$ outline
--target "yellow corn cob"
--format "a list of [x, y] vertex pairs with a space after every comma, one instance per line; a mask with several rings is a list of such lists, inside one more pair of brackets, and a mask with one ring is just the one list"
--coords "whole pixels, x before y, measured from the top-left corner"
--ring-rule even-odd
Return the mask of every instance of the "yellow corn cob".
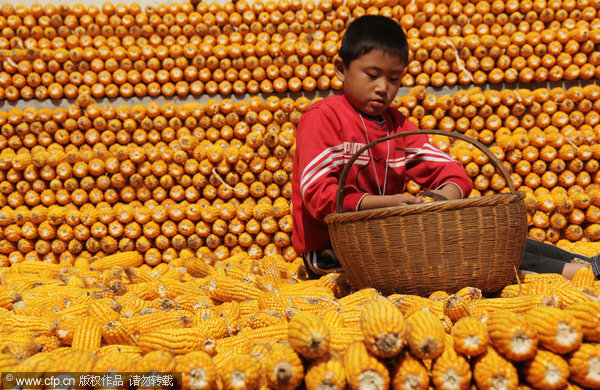
[[292, 348], [303, 356], [309, 358], [317, 358], [323, 355], [329, 351], [330, 334], [329, 330], [319, 316], [315, 314], [307, 312], [299, 312], [291, 317], [288, 326], [288, 340]]
[[288, 337], [288, 324], [287, 323], [281, 324], [272, 325], [255, 329], [251, 329], [247, 328], [242, 329], [239, 334], [242, 334], [250, 340], [258, 342], [264, 339], [270, 338], [274, 338], [278, 340], [286, 340]]
[[100, 347], [102, 338], [102, 326], [95, 318], [86, 316], [80, 320], [74, 330], [73, 336], [72, 347], [76, 349], [88, 350], [93, 351]]
[[592, 268], [586, 266], [578, 269], [572, 277], [571, 282], [573, 286], [581, 288], [593, 286], [595, 280], [595, 276]]
[[172, 300], [168, 298], [157, 298], [151, 301], [150, 302], [150, 308], [154, 309], [157, 311], [167, 311], [176, 310], [178, 309], [176, 303]]
[[280, 292], [267, 292], [260, 296], [257, 300], [258, 305], [259, 309], [264, 310], [268, 310], [278, 312], [284, 319], [286, 316], [286, 312], [291, 306], [293, 302], [288, 298]]
[[31, 307], [21, 306], [20, 303], [17, 307], [13, 308], [12, 313], [19, 315], [30, 316], [38, 317], [48, 319], [52, 321], [56, 320], [58, 317], [58, 312], [57, 308], [53, 308], [42, 306], [35, 306]]
[[[306, 283], [317, 282], [310, 284], [298, 283], [291, 285], [280, 285], [279, 293], [287, 297], [291, 297], [294, 300], [301, 297], [311, 299], [317, 300], [336, 301], [334, 294], [327, 288], [318, 285], [318, 280], [314, 280]], [[342, 305], [338, 300], [337, 305]]]
[[293, 308], [297, 311], [310, 312], [316, 314], [318, 314], [324, 310], [334, 307], [338, 307], [338, 303], [328, 297], [323, 297], [320, 293], [315, 294], [307, 293], [307, 296], [299, 296], [289, 295], [287, 296], [290, 301]]
[[456, 351], [467, 356], [476, 356], [486, 352], [489, 341], [489, 335], [487, 331], [486, 325], [479, 320], [473, 317], [464, 317], [455, 323], [452, 330], [453, 344]]
[[216, 317], [205, 319], [200, 319], [195, 316], [193, 322], [192, 327], [203, 333], [207, 337], [213, 339], [218, 339], [229, 336], [230, 334], [234, 333], [234, 329], [229, 326], [226, 318], [220, 317]]
[[357, 341], [364, 341], [364, 336], [360, 327], [361, 326], [355, 326], [353, 327], [349, 327], [331, 328], [330, 331], [331, 335], [330, 344], [330, 349], [336, 352], [341, 353], [346, 350], [349, 345]]
[[26, 273], [39, 275], [42, 272], [50, 272], [49, 277], [54, 278], [60, 274], [62, 266], [58, 264], [28, 260], [26, 260], [19, 263], [13, 264], [10, 268], [9, 272], [14, 273]]
[[522, 296], [510, 298], [488, 298], [474, 301], [470, 303], [470, 310], [484, 310], [490, 312], [490, 313], [497, 310], [505, 310], [517, 313], [523, 313], [536, 306], [544, 303], [548, 298], [541, 295], [529, 295], [525, 296]]
[[531, 323], [539, 335], [539, 341], [540, 345], [554, 353], [562, 354], [571, 352], [577, 349], [582, 342], [583, 334], [580, 326], [575, 318], [561, 309], [543, 306], [539, 306], [531, 309], [525, 313], [525, 319]]
[[206, 352], [200, 351], [193, 351], [177, 358], [176, 372], [181, 372], [182, 376], [182, 381], [181, 388], [184, 390], [217, 390], [217, 369], [211, 357]]
[[411, 314], [417, 311], [428, 311], [443, 314], [443, 309], [445, 301], [439, 301], [430, 300], [424, 297], [413, 295], [394, 294], [387, 297], [393, 304], [399, 308], [405, 317], [407, 317]]
[[60, 367], [60, 372], [91, 372], [97, 359], [94, 353], [85, 349], [77, 349], [73, 348], [65, 351], [62, 355], [57, 354], [57, 350], [52, 352], [57, 356], [54, 367]]
[[147, 314], [139, 314], [129, 318], [121, 318], [124, 324], [135, 332], [142, 334], [151, 331], [167, 328], [185, 328], [190, 326], [193, 321], [193, 317], [189, 312], [181, 310], [173, 310], [175, 311], [163, 312], [155, 312]]
[[427, 311], [417, 311], [406, 318], [406, 339], [412, 353], [416, 356], [422, 359], [432, 359], [438, 357], [442, 353], [444, 348], [445, 330], [443, 325], [436, 315]]
[[38, 333], [30, 330], [19, 330], [19, 331], [8, 333], [3, 333], [0, 337], [0, 343], [3, 344], [11, 342], [16, 342], [21, 343], [28, 342], [34, 339], [38, 336]]
[[3, 317], [1, 326], [4, 332], [11, 333], [19, 331], [31, 331], [40, 334], [51, 334], [57, 326], [56, 322], [50, 319], [16, 314]]
[[128, 278], [123, 268], [121, 267], [110, 267], [112, 268], [105, 269], [101, 271], [102, 282], [104, 285], [108, 285], [114, 281], [127, 282]]
[[361, 320], [361, 327], [364, 337], [364, 341], [367, 349], [377, 357], [386, 358], [392, 357], [398, 354], [404, 346], [406, 326], [404, 318], [400, 310], [387, 299], [381, 299], [365, 303]]
[[427, 369], [421, 360], [413, 356], [408, 350], [404, 350], [392, 360], [392, 385], [393, 389], [404, 390], [426, 390], [429, 388], [430, 380], [430, 375]]
[[569, 356], [568, 361], [570, 372], [569, 380], [587, 389], [600, 388], [600, 344], [583, 343], [580, 347]]
[[90, 271], [90, 262], [88, 257], [82, 256], [78, 256], [77, 258], [76, 256], [74, 263], [73, 262], [73, 267], [79, 270], [86, 271]]
[[278, 340], [273, 338], [268, 339], [264, 339], [260, 341], [262, 342], [255, 343], [251, 346], [248, 353], [262, 362], [273, 350], [275, 348], [285, 344], [285, 341]]
[[456, 322], [461, 318], [470, 315], [469, 309], [466, 301], [460, 295], [453, 294], [445, 301], [443, 310], [444, 314], [448, 316], [452, 322]]
[[341, 298], [347, 295], [352, 291], [352, 287], [347, 276], [343, 273], [334, 272], [330, 272], [320, 277], [316, 285], [319, 287], [323, 287], [330, 291], [337, 298]]
[[119, 353], [128, 355], [134, 361], [142, 357], [142, 353], [141, 348], [133, 345], [114, 344], [112, 345], [108, 345], [100, 347], [96, 352], [96, 357], [102, 357], [106, 355], [111, 354], [114, 352], [119, 352]]
[[[244, 333], [242, 333], [233, 336], [215, 340], [215, 348], [217, 352], [217, 355], [228, 356], [234, 353], [248, 353], [251, 347], [250, 342], [251, 339]], [[252, 340], [252, 344], [256, 341]]]
[[109, 352], [111, 353], [106, 353], [102, 356], [97, 359], [95, 363], [93, 368], [93, 372], [133, 372], [135, 365], [135, 359], [132, 359], [131, 354], [114, 350], [116, 351]]
[[512, 284], [505, 286], [502, 290], [499, 296], [503, 298], [507, 298], [516, 297], [522, 295], [529, 295], [529, 292], [528, 285], [524, 284]]
[[94, 300], [89, 303], [87, 313], [90, 316], [94, 318], [102, 325], [108, 322], [118, 319], [120, 316], [119, 312], [116, 310], [120, 310], [120, 306], [118, 305], [117, 301], [111, 298], [103, 298], [101, 299]]
[[124, 302], [121, 306], [120, 314], [124, 317], [131, 317], [140, 314], [141, 311], [148, 310], [151, 306], [151, 301], [145, 300], [140, 299], [136, 297], [135, 299], [130, 299]]
[[261, 369], [259, 361], [255, 358], [248, 354], [234, 354], [227, 359], [219, 370], [219, 374], [224, 390], [250, 390], [257, 389], [259, 386], [261, 378]]
[[248, 316], [253, 314], [259, 311], [260, 310], [258, 300], [249, 300], [245, 301], [239, 302], [240, 311], [240, 315], [243, 316]]
[[157, 275], [153, 272], [148, 271], [138, 267], [124, 267], [124, 271], [128, 278], [130, 282], [135, 284], [140, 283], [149, 282], [153, 281], [157, 279]]
[[274, 348], [262, 361], [263, 368], [269, 387], [281, 390], [291, 390], [295, 389], [303, 382], [304, 376], [304, 368], [303, 363], [300, 357], [293, 348], [288, 345], [283, 344]]
[[281, 283], [281, 279], [280, 272], [278, 266], [278, 261], [280, 258], [282, 259], [281, 255], [267, 255], [258, 260], [259, 271], [262, 276], [269, 280], [274, 287], [279, 285]]
[[553, 273], [539, 273], [541, 274], [533, 273], [529, 273], [522, 275], [521, 280], [522, 283], [531, 283], [540, 279], [544, 280], [548, 283], [552, 283], [566, 279], [562, 275]]
[[345, 370], [341, 359], [335, 354], [329, 353], [321, 357], [310, 362], [306, 371], [305, 380], [306, 390], [316, 390], [326, 388], [332, 390], [342, 390], [346, 388], [346, 383]]
[[346, 326], [344, 319], [341, 314], [339, 308], [332, 308], [323, 311], [319, 314], [326, 326], [331, 329], [334, 328], [342, 327]]
[[80, 288], [82, 289], [86, 287], [85, 281], [82, 278], [73, 276], [72, 277], [68, 277], [67, 282], [66, 281], [67, 286]]
[[583, 292], [579, 291], [572, 287], [564, 287], [553, 290], [553, 294], [558, 298], [559, 302], [559, 307], [563, 308], [574, 303], [583, 302], [588, 302], [593, 301], [593, 298]]
[[343, 356], [343, 361], [346, 372], [347, 382], [350, 387], [356, 389], [362, 388], [381, 389], [388, 389], [390, 382], [389, 372], [384, 364], [374, 356], [370, 355], [363, 342], [355, 342], [349, 345]]
[[90, 265], [91, 269], [101, 271], [113, 267], [135, 267], [140, 266], [143, 262], [143, 256], [139, 252], [135, 251], [127, 251], [105, 256], [93, 261]]
[[[55, 354], [56, 350], [51, 352], [44, 352], [38, 353], [20, 362], [15, 366], [14, 366], [13, 370], [19, 370], [12, 372], [40, 373], [44, 371], [49, 371], [52, 367], [58, 356]], [[67, 350], [69, 353], [71, 350], [69, 347]]]
[[183, 267], [175, 267], [173, 266], [161, 276], [165, 279], [172, 279], [177, 281], [181, 281], [184, 279], [184, 275], [186, 275], [186, 269]]
[[15, 358], [20, 361], [28, 358], [38, 353], [42, 350], [43, 346], [32, 339], [25, 341], [9, 342], [2, 344], [0, 349], [3, 353], [7, 353]]
[[0, 308], [5, 308], [11, 310], [13, 307], [13, 303], [17, 302], [21, 300], [21, 294], [15, 291], [11, 291], [7, 289], [0, 289]]
[[6, 353], [0, 353], [0, 372], [5, 372], [9, 371], [18, 364], [19, 364], [19, 360], [15, 358], [11, 355]]
[[536, 355], [531, 359], [523, 362], [522, 371], [527, 382], [536, 388], [543, 389], [563, 389], [566, 385], [570, 374], [568, 362], [559, 355], [543, 349], [538, 349]]
[[340, 314], [343, 319], [345, 326], [350, 327], [358, 327], [360, 330], [360, 319], [362, 315], [362, 310], [363, 310], [362, 306], [356, 305], [351, 306], [342, 306], [339, 308]]
[[205, 309], [214, 306], [213, 301], [209, 297], [205, 295], [193, 294], [182, 294], [174, 298], [174, 302], [179, 309], [187, 310], [195, 312], [201, 309]]
[[490, 340], [496, 350], [503, 354], [508, 359], [514, 361], [523, 361], [531, 358], [536, 354], [538, 343], [538, 335], [533, 325], [523, 317], [515, 313], [506, 311], [499, 310], [491, 313], [486, 324]]
[[140, 335], [137, 344], [141, 347], [143, 352], [149, 352], [155, 350], [165, 350], [173, 354], [185, 354], [194, 351], [204, 351], [211, 354], [215, 352], [215, 344], [212, 338], [207, 337], [202, 329], [194, 328], [180, 328], [178, 329], [164, 329], [149, 331]]
[[198, 292], [196, 287], [191, 284], [172, 279], [162, 278], [152, 285], [156, 287], [156, 296], [160, 298], [166, 298], [173, 299], [179, 295], [190, 294], [197, 294]]
[[431, 293], [428, 297], [429, 300], [436, 301], [444, 301], [450, 296], [447, 291], [439, 290]]
[[373, 288], [364, 288], [353, 293], [338, 299], [338, 303], [342, 306], [346, 306], [361, 305], [368, 301], [381, 298], [381, 294], [377, 290]]
[[241, 318], [241, 306], [240, 302], [234, 301], [229, 302], [225, 302], [215, 306], [209, 309], [215, 316], [223, 317], [227, 322], [229, 326], [234, 326], [238, 323]]
[[143, 355], [136, 363], [133, 371], [142, 373], [149, 372], [174, 372], [176, 368], [176, 360], [173, 354], [165, 350], [154, 350]]
[[112, 344], [135, 345], [137, 342], [137, 338], [132, 329], [128, 328], [123, 322], [117, 319], [117, 320], [106, 322], [102, 327], [102, 336], [107, 344]]
[[265, 310], [261, 310], [252, 315], [248, 316], [245, 327], [247, 326], [253, 329], [258, 328], [265, 326], [273, 325], [281, 323], [286, 321], [279, 313], [275, 311]]
[[216, 300], [223, 302], [232, 301], [232, 300], [239, 301], [254, 299], [258, 299], [263, 293], [261, 290], [249, 284], [244, 283], [236, 279], [221, 275], [213, 275], [207, 291], [210, 297]]
[[513, 364], [499, 354], [493, 347], [489, 347], [486, 353], [479, 356], [475, 362], [473, 368], [473, 378], [478, 389], [516, 389], [518, 384], [518, 375], [517, 370]]
[[42, 347], [41, 351], [45, 352], [47, 351], [51, 351], [60, 347], [62, 344], [58, 337], [53, 335], [40, 335], [35, 338], [34, 341], [42, 346]]
[[457, 353], [453, 346], [452, 336], [446, 334], [444, 352], [434, 361], [431, 373], [432, 375], [432, 381], [436, 389], [444, 390], [457, 389], [468, 389], [470, 385], [472, 377], [471, 368], [469, 363], [465, 357]]
[[[286, 267], [279, 267], [284, 269], [285, 274], [286, 278], [290, 279], [293, 283], [301, 280], [305, 280], [307, 278], [306, 269], [302, 260], [298, 258], [290, 263], [286, 262]], [[344, 296], [342, 294], [338, 296]]]
[[591, 342], [600, 342], [600, 302], [581, 302], [572, 304], [566, 307], [564, 311], [574, 317], [582, 329], [584, 340]]
[[455, 293], [455, 295], [459, 296], [464, 299], [463, 300], [467, 302], [471, 302], [482, 299], [483, 298], [482, 293], [482, 292], [479, 288], [466, 286]]
[[87, 314], [88, 312], [89, 303], [85, 302], [87, 303], [82, 303], [71, 305], [68, 307], [64, 309], [60, 310], [59, 315], [62, 316], [82, 316]]
[[84, 317], [78, 316], [60, 316], [57, 322], [56, 326], [55, 333], [61, 342], [66, 345], [71, 345], [73, 340], [74, 333], [78, 323]]

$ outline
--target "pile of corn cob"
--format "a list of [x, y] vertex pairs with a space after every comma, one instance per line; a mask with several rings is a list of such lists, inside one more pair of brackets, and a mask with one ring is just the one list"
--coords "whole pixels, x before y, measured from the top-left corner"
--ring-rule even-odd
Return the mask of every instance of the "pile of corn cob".
[[589, 268], [582, 268], [571, 281], [554, 274], [525, 274], [517, 284], [506, 286], [497, 297], [483, 297], [478, 288], [466, 287], [452, 294], [438, 290], [427, 297], [396, 294], [385, 297], [373, 289], [353, 290], [342, 274], [328, 274], [317, 280], [306, 280], [302, 262], [287, 262], [278, 254], [255, 259], [241, 253], [220, 261], [208, 252], [201, 258], [188, 251], [171, 262], [149, 267], [138, 252], [125, 252], [93, 260], [79, 256], [73, 265], [26, 261], [0, 269], [0, 372], [43, 372], [47, 371], [104, 372], [111, 370], [125, 372], [182, 372], [183, 389], [254, 389], [263, 388], [292, 389], [304, 385], [308, 389], [333, 388], [411, 389], [528, 388], [558, 389], [600, 388], [600, 332], [600, 285]]

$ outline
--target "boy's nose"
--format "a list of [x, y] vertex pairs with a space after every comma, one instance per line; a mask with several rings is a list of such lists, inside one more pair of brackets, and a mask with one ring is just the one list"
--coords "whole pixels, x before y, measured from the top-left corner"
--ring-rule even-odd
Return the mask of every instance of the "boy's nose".
[[388, 84], [384, 78], [378, 78], [375, 84], [375, 89], [376, 93], [385, 93], [387, 90]]

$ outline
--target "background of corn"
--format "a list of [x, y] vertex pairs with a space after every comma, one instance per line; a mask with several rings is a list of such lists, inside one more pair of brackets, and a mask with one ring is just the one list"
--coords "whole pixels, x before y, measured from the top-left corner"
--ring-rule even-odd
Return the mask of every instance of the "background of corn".
[[[370, 12], [397, 18], [409, 36], [411, 56], [402, 92], [393, 105], [424, 128], [463, 132], [486, 144], [505, 164], [517, 189], [526, 192], [530, 237], [585, 254], [600, 253], [600, 133], [600, 35], [599, 2], [594, 0], [478, 1], [289, 0], [244, 2], [175, 2], [144, 6], [134, 3], [0, 5], [0, 242], [0, 372], [80, 371], [182, 371], [184, 388], [410, 388], [463, 389], [472, 388], [600, 388], [599, 287], [586, 267], [570, 281], [556, 275], [528, 275], [491, 299], [469, 285], [454, 294], [438, 291], [425, 298], [398, 294], [384, 298], [373, 289], [355, 291], [339, 273], [308, 282], [301, 262], [291, 246], [290, 185], [295, 125], [313, 100], [340, 89], [331, 64], [349, 19]], [[466, 144], [435, 136], [432, 141], [464, 164], [476, 187], [472, 197], [508, 190], [483, 153]], [[411, 181], [406, 191], [415, 195], [421, 188]]]

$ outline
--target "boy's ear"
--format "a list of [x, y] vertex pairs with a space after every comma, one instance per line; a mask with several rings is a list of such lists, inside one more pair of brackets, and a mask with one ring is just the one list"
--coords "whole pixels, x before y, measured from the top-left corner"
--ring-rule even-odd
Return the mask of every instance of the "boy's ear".
[[338, 56], [334, 59], [335, 74], [339, 81], [343, 82], [344, 81], [345, 67], [343, 60]]

